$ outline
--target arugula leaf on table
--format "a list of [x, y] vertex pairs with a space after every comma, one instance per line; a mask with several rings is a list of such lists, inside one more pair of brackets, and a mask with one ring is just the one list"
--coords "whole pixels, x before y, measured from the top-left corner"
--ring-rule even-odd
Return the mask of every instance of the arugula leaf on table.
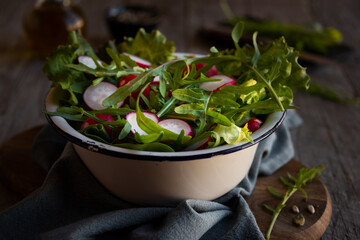
[[273, 213], [272, 219], [270, 225], [266, 234], [266, 239], [270, 239], [270, 236], [275, 223], [281, 211], [286, 205], [286, 203], [290, 198], [297, 190], [301, 191], [304, 195], [305, 199], [307, 198], [307, 194], [303, 188], [306, 184], [319, 177], [325, 168], [321, 165], [310, 169], [302, 168], [298, 171], [297, 178], [288, 173], [288, 180], [283, 177], [280, 178], [283, 184], [288, 188], [285, 194], [281, 194], [275, 191], [272, 187], [268, 187], [269, 194], [270, 193], [276, 197], [282, 198], [281, 202], [277, 205], [275, 209], [265, 204], [264, 203], [264, 207], [269, 210]]
[[224, 13], [228, 23], [233, 26], [240, 21], [244, 23], [245, 27], [243, 31], [248, 34], [252, 34], [256, 31], [263, 36], [271, 39], [275, 39], [284, 36], [290, 44], [300, 51], [304, 50], [322, 54], [327, 54], [331, 52], [332, 48], [338, 46], [343, 41], [342, 33], [337, 29], [330, 27], [325, 27], [317, 22], [310, 24], [295, 24], [283, 23], [273, 20], [263, 20], [247, 17], [237, 16], [233, 13], [226, 0], [220, 0], [220, 6]]
[[309, 90], [308, 88], [307, 93], [314, 96], [318, 96], [335, 102], [346, 104], [360, 104], [360, 98], [353, 98], [341, 92], [331, 88], [325, 86], [321, 84], [312, 82], [310, 85]]

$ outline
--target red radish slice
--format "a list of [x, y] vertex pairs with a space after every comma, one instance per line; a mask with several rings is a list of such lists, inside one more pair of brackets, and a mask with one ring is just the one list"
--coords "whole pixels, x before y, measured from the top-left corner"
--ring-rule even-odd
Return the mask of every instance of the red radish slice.
[[118, 83], [117, 86], [119, 87], [129, 84], [129, 82], [137, 77], [139, 75], [128, 75], [123, 77], [122, 77]]
[[[248, 124], [248, 128], [250, 132], [254, 132], [260, 128], [262, 124], [262, 121], [260, 119], [254, 118], [249, 119], [246, 123]], [[246, 124], [241, 125], [243, 126]]]
[[[97, 67], [94, 61], [91, 57], [87, 56], [79, 56], [78, 58], [78, 62], [83, 64], [88, 67], [94, 69], [98, 68]], [[101, 65], [102, 65], [102, 63], [99, 59], [97, 62]]]
[[160, 76], [155, 76], [152, 82], [150, 83], [153, 84], [159, 84], [160, 82]]
[[151, 67], [151, 63], [150, 62], [146, 60], [131, 54], [124, 52], [123, 53], [123, 54], [129, 56], [138, 66], [143, 68], [147, 68]]
[[158, 123], [160, 126], [164, 128], [177, 134], [180, 134], [182, 130], [186, 131], [184, 133], [185, 136], [191, 136], [193, 135], [193, 131], [190, 125], [186, 122], [182, 120], [178, 119], [166, 119], [159, 122]]
[[[82, 130], [91, 125], [98, 124], [99, 122], [94, 119], [90, 118], [87, 118], [83, 123], [81, 126], [81, 130]], [[95, 116], [101, 119], [109, 122], [114, 121], [113, 117], [111, 115], [99, 114]], [[108, 134], [111, 135], [111, 128], [104, 126]]]
[[215, 65], [213, 66], [208, 70], [206, 75], [207, 77], [211, 77], [217, 75], [218, 75], [218, 71]]
[[[101, 103], [107, 98], [107, 97], [114, 93], [117, 89], [117, 88], [114, 84], [107, 82], [100, 82], [100, 83], [94, 86], [95, 85], [90, 85], [84, 92], [83, 97], [84, 101], [89, 108], [93, 110], [99, 110], [107, 108]], [[123, 102], [123, 101], [119, 103], [118, 102], [118, 107], [122, 106]]]
[[[147, 133], [142, 130], [139, 126], [137, 122], [136, 116], [136, 112], [131, 112], [126, 115], [126, 120], [130, 123], [132, 127], [131, 128], [131, 132], [133, 133], [137, 132], [141, 135], [147, 135]], [[148, 119], [157, 123], [159, 122], [159, 119], [156, 114], [149, 112], [143, 111], [142, 113], [148, 118], [150, 118]]]
[[202, 88], [208, 91], [217, 91], [222, 87], [226, 85], [236, 85], [236, 82], [234, 78], [226, 76], [227, 75], [215, 75], [210, 77], [210, 78], [217, 79], [221, 79], [221, 81], [207, 82], [201, 83], [198, 88]]
[[[126, 85], [128, 85], [131, 80], [135, 79], [138, 75], [128, 75], [121, 78], [117, 85], [119, 87]], [[144, 89], [143, 94], [144, 96], [148, 97], [150, 94], [150, 87], [148, 86]], [[140, 89], [139, 91], [131, 93], [131, 95], [133, 98], [137, 98], [140, 92]]]

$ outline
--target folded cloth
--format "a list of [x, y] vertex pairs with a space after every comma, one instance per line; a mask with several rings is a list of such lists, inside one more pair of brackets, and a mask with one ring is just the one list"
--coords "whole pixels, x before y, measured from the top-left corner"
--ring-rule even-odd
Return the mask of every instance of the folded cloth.
[[290, 129], [299, 125], [301, 120], [294, 111], [290, 109], [284, 122], [276, 132], [260, 143], [250, 170], [246, 178], [236, 187], [224, 195], [212, 201], [208, 201], [192, 199], [184, 200], [175, 207], [146, 207], [133, 205], [119, 199], [106, 190], [94, 177], [75, 153], [71, 144], [61, 137], [50, 127], [45, 127], [38, 136], [33, 148], [33, 153], [40, 165], [49, 171], [46, 179], [42, 187], [19, 203], [0, 214], [0, 239], [62, 239], [161, 239], [217, 239], [264, 239], [263, 235], [259, 229], [245, 198], [251, 194], [259, 174], [271, 174], [292, 158], [294, 154], [290, 133]]

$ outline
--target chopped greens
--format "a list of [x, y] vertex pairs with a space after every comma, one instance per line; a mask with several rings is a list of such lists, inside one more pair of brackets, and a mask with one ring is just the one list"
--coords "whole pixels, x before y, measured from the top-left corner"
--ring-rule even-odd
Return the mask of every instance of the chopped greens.
[[[257, 32], [253, 36], [253, 46], [240, 46], [239, 41], [244, 30], [244, 23], [235, 24], [232, 34], [234, 49], [219, 51], [213, 46], [207, 56], [178, 58], [174, 52], [175, 48], [173, 42], [167, 41], [165, 36], [156, 30], [146, 33], [142, 28], [134, 38], [128, 38], [118, 45], [111, 41], [105, 49], [109, 60], [101, 60], [79, 32], [73, 32], [68, 45], [60, 47], [48, 57], [43, 71], [59, 93], [60, 105], [56, 112], [45, 112], [52, 116], [60, 116], [66, 119], [83, 134], [98, 141], [126, 148], [148, 151], [178, 151], [187, 150], [197, 142], [205, 141], [204, 147], [214, 147], [224, 144], [235, 144], [242, 141], [252, 141], [251, 134], [246, 123], [251, 118], [265, 119], [268, 114], [292, 108], [293, 96], [292, 87], [308, 89], [309, 77], [305, 70], [297, 61], [300, 54], [287, 44], [284, 38], [280, 38], [265, 46], [256, 44]], [[95, 86], [104, 81], [116, 85], [116, 90], [105, 97], [101, 102], [105, 109], [89, 109], [83, 96], [88, 86]], [[149, 120], [143, 112], [155, 114], [159, 121], [166, 119], [178, 119], [187, 123], [192, 129], [193, 135], [189, 136], [184, 135], [184, 131], [177, 133], [162, 127], [156, 122]], [[230, 85], [222, 85], [211, 91], [198, 87], [202, 83], [218, 84], [223, 76], [235, 79]], [[136, 113], [137, 124], [146, 134], [133, 131], [131, 124], [125, 117], [131, 113]], [[94, 63], [90, 66], [77, 62], [78, 56], [90, 56]], [[131, 55], [145, 60], [151, 63], [151, 67], [142, 67]], [[87, 118], [95, 119], [95, 124], [89, 125], [83, 124]], [[102, 120], [98, 115], [110, 115], [113, 121]], [[124, 76], [134, 76], [125, 81]]]

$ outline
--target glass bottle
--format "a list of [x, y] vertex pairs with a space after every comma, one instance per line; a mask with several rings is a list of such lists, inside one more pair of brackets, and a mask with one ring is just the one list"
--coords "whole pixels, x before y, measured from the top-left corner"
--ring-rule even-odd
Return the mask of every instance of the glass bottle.
[[80, 29], [84, 36], [85, 26], [85, 21], [81, 9], [70, 0], [38, 0], [33, 8], [27, 12], [23, 19], [23, 26], [24, 36], [28, 45], [39, 55], [45, 57], [49, 55], [52, 51], [56, 50], [57, 46], [61, 44], [66, 44], [68, 40], [69, 32]]

